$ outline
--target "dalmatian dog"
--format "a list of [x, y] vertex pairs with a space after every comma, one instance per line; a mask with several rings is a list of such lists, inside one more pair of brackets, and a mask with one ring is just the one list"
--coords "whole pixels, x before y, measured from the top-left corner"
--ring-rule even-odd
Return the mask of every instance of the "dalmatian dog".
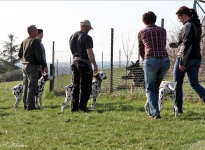
[[[91, 94], [92, 98], [91, 109], [94, 110], [95, 110], [96, 104], [96, 100], [98, 95], [101, 90], [101, 84], [102, 80], [105, 80], [106, 78], [106, 73], [102, 71], [99, 72], [93, 76], [94, 78], [94, 80], [92, 82], [92, 89]], [[66, 95], [65, 100], [62, 104], [61, 107], [61, 112], [64, 112], [64, 110], [67, 104], [72, 98], [72, 93], [73, 85], [72, 83], [64, 87], [59, 86], [61, 87], [61, 88], [65, 90]]]
[[64, 112], [64, 109], [69, 101], [72, 99], [72, 95], [73, 83], [72, 83], [68, 85], [63, 87], [59, 84], [60, 88], [65, 90], [65, 95], [66, 93], [65, 100], [62, 104], [61, 107], [61, 112]]
[[[37, 108], [42, 107], [42, 96], [44, 89], [45, 84], [47, 80], [53, 80], [54, 78], [54, 77], [47, 73], [44, 73], [40, 79], [38, 81], [38, 88], [35, 95], [35, 107]], [[15, 96], [16, 100], [16, 102], [14, 106], [15, 110], [19, 109], [18, 108], [18, 105], [21, 99], [22, 99], [23, 89], [23, 84], [21, 84], [23, 83], [19, 84], [10, 89], [7, 89], [8, 85], [6, 87], [6, 91], [9, 92], [9, 91], [13, 91], [13, 95]], [[40, 106], [37, 104], [40, 103]]]
[[16, 99], [16, 101], [14, 105], [15, 110], [19, 109], [18, 108], [18, 105], [21, 99], [22, 99], [23, 89], [23, 84], [21, 84], [23, 83], [19, 84], [10, 89], [6, 89], [8, 88], [8, 84], [7, 84], [5, 89], [7, 92], [12, 91], [12, 92]]
[[[54, 80], [55, 77], [47, 73], [43, 73], [42, 77], [38, 80], [38, 88], [35, 95], [35, 107], [38, 108], [42, 108], [42, 95], [44, 91], [45, 84], [47, 80]], [[38, 105], [40, 102], [40, 106]]]
[[[168, 81], [162, 81], [159, 88], [159, 99], [158, 103], [159, 111], [163, 110], [162, 109], [162, 101], [166, 96], [170, 96], [172, 100], [173, 104], [175, 117], [179, 116], [178, 115], [178, 108], [175, 103], [174, 100], [175, 96], [174, 92], [175, 94], [176, 85], [177, 87], [177, 82], [175, 82], [175, 84], [172, 83]], [[144, 107], [146, 112], [148, 113], [148, 109], [149, 105], [148, 104], [148, 99], [147, 102], [146, 102]]]

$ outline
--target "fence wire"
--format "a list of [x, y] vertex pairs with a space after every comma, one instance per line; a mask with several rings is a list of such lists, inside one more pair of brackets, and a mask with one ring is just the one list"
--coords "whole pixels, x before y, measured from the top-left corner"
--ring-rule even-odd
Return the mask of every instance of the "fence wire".
[[[130, 32], [126, 34], [118, 31], [114, 31], [114, 50], [113, 55], [114, 53], [113, 62], [113, 83], [112, 87], [113, 87], [112, 94], [116, 95], [122, 94], [126, 95], [135, 94], [142, 94], [143, 90], [137, 87], [133, 86], [133, 79], [122, 79], [122, 76], [126, 76], [128, 74], [128, 70], [124, 69], [131, 64], [131, 61], [135, 62], [138, 60], [137, 39], [137, 32]], [[61, 89], [59, 85], [64, 86], [69, 85], [72, 81], [72, 77], [71, 73], [70, 66], [72, 62], [72, 56], [71, 52], [69, 48], [69, 43], [64, 44], [55, 42], [55, 64], [54, 62], [55, 70], [55, 75], [54, 92], [57, 94], [65, 94], [63, 89]], [[111, 64], [110, 60], [111, 42], [111, 32], [109, 31], [100, 36], [93, 37], [94, 46], [93, 50], [95, 54], [96, 61], [100, 70], [102, 70], [107, 74], [107, 79], [102, 81], [101, 95], [104, 94], [109, 93], [110, 89], [110, 68]], [[183, 87], [184, 95], [184, 99], [191, 100], [189, 101], [194, 101], [198, 100], [198, 97], [193, 90], [189, 86], [187, 77], [185, 77]], [[172, 57], [171, 66], [169, 70], [164, 79], [165, 80], [173, 82], [173, 66], [175, 61]], [[205, 65], [203, 62], [199, 71], [199, 79], [201, 86], [205, 87], [204, 71]]]

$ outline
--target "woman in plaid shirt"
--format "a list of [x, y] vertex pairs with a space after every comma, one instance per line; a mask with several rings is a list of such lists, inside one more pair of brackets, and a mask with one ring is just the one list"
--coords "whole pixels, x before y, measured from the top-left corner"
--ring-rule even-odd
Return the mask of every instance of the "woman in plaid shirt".
[[166, 31], [164, 28], [156, 26], [155, 24], [156, 20], [156, 15], [152, 12], [150, 11], [142, 15], [142, 20], [146, 27], [139, 32], [138, 34], [138, 38], [139, 54], [141, 57], [143, 61], [144, 65], [145, 81], [146, 85], [146, 94], [148, 101], [149, 105], [148, 114], [150, 118], [154, 118], [156, 119], [161, 118], [160, 113], [158, 108], [158, 104], [159, 88], [160, 84], [167, 72], [170, 67], [170, 61], [168, 57], [168, 54], [166, 50]]

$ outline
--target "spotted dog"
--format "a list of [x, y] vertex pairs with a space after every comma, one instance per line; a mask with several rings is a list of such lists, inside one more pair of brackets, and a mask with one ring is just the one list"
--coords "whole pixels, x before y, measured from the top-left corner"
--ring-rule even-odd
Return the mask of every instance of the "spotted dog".
[[[174, 92], [175, 94], [176, 85], [177, 87], [177, 82], [174, 84], [168, 81], [162, 81], [159, 88], [159, 99], [158, 103], [159, 111], [163, 110], [162, 109], [162, 101], [166, 96], [170, 96], [172, 100], [174, 109], [175, 117], [179, 116], [178, 115], [178, 108], [175, 103], [174, 100], [175, 96]], [[148, 106], [148, 101], [147, 101], [144, 107], [146, 112], [148, 113], [148, 109], [149, 105]]]
[[[47, 73], [44, 73], [40, 79], [38, 81], [38, 88], [35, 95], [35, 107], [37, 108], [41, 107], [39, 108], [42, 108], [42, 96], [44, 89], [45, 84], [47, 80], [53, 80], [55, 77]], [[40, 106], [38, 105], [40, 102]]]
[[[53, 80], [54, 78], [54, 77], [47, 73], [44, 73], [40, 79], [38, 81], [38, 88], [35, 95], [35, 107], [38, 107], [36, 108], [41, 107], [42, 107], [42, 96], [44, 89], [45, 84], [47, 80]], [[17, 111], [18, 107], [18, 105], [21, 99], [22, 99], [23, 89], [23, 84], [21, 83], [10, 89], [9, 90], [7, 89], [8, 85], [7, 84], [6, 89], [7, 93], [9, 91], [13, 91], [13, 95], [14, 95], [16, 99], [16, 103], [15, 103], [14, 107]], [[40, 107], [38, 104], [39, 101], [40, 105]]]
[[92, 97], [91, 109], [94, 110], [95, 110], [96, 104], [96, 100], [98, 95], [101, 90], [101, 84], [102, 80], [105, 80], [107, 78], [105, 73], [102, 71], [94, 75], [94, 80], [92, 82], [92, 89], [91, 93]]
[[72, 95], [73, 83], [72, 83], [64, 87], [62, 87], [59, 83], [60, 88], [65, 90], [65, 95], [66, 93], [65, 100], [62, 104], [61, 107], [61, 112], [64, 112], [64, 109], [69, 101], [72, 99]]
[[[96, 100], [98, 95], [101, 90], [101, 84], [102, 80], [105, 80], [106, 78], [106, 73], [102, 71], [99, 72], [93, 76], [94, 78], [94, 80], [92, 82], [92, 89], [91, 93], [92, 97], [91, 109], [94, 110], [95, 110], [96, 104]], [[66, 97], [65, 96], [65, 101], [62, 103], [61, 108], [61, 112], [64, 112], [64, 110], [67, 104], [72, 98], [72, 91], [73, 85], [72, 83], [64, 87], [62, 87], [60, 88], [65, 89]]]
[[16, 99], [16, 101], [14, 105], [15, 110], [16, 110], [18, 109], [18, 105], [21, 99], [22, 99], [23, 89], [23, 84], [21, 84], [23, 83], [19, 84], [10, 89], [6, 89], [8, 88], [8, 86], [7, 84], [5, 89], [7, 92], [12, 91], [12, 92]]

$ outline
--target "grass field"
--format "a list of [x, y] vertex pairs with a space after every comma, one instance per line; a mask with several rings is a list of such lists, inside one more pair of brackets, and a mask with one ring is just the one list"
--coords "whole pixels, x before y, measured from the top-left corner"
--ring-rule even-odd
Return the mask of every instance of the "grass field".
[[18, 111], [15, 111], [13, 107], [14, 103], [14, 98], [11, 92], [5, 92], [5, 87], [7, 83], [10, 88], [21, 82], [5, 82], [0, 84], [0, 149], [6, 150], [12, 149], [45, 150], [43, 149], [54, 150], [138, 150], [196, 150], [205, 150], [205, 136], [204, 132], [205, 126], [205, 110], [204, 105], [197, 103], [191, 103], [191, 101], [184, 101], [184, 114], [180, 114], [179, 118], [174, 118], [172, 111], [172, 104], [169, 98], [163, 103], [163, 109], [161, 113], [162, 119], [155, 120], [148, 118], [143, 108], [146, 99], [144, 95], [121, 95], [116, 97], [112, 95], [105, 94], [97, 99], [97, 105], [96, 110], [89, 113], [85, 113], [81, 112], [71, 113], [68, 105], [64, 113], [60, 113], [60, 105], [64, 100], [65, 96], [56, 96], [53, 94], [48, 92], [48, 84], [47, 82], [43, 98], [43, 108], [39, 110], [28, 111], [24, 111], [22, 101], [20, 102]]

